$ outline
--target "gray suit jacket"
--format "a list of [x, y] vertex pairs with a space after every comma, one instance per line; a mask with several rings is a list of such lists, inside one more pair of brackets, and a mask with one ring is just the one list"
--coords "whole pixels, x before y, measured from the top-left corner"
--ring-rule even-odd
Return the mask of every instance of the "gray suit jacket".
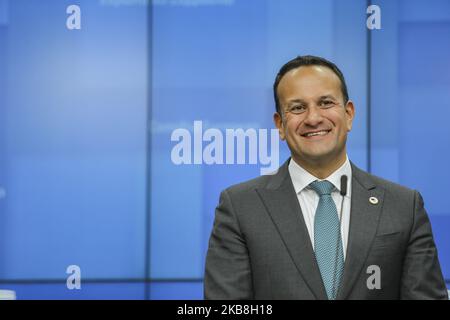
[[[263, 176], [229, 188], [221, 193], [207, 255], [204, 282], [204, 294], [206, 299], [327, 299], [326, 293], [297, 197], [288, 170], [288, 159], [275, 175]], [[368, 174], [352, 164], [352, 189], [349, 240], [342, 281], [336, 299], [447, 299], [447, 291], [440, 267], [430, 224], [421, 195], [416, 191]], [[367, 282], [373, 271], [366, 269], [373, 264], [380, 268], [381, 289], [368, 289]], [[376, 197], [380, 201], [376, 205], [369, 203], [369, 197]]]

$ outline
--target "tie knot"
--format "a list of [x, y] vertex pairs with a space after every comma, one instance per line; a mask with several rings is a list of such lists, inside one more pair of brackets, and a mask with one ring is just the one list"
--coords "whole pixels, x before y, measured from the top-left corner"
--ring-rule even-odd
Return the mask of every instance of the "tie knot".
[[316, 180], [310, 184], [311, 188], [320, 196], [325, 195], [330, 195], [333, 189], [334, 189], [334, 185], [330, 182], [326, 180], [320, 181]]

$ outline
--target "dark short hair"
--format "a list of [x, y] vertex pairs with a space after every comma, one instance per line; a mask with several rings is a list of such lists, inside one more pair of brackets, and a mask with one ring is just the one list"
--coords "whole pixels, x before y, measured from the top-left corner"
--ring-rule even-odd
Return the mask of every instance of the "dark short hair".
[[277, 75], [273, 87], [276, 110], [281, 115], [281, 109], [278, 97], [277, 90], [279, 83], [285, 74], [291, 70], [298, 68], [302, 66], [324, 66], [330, 69], [337, 75], [340, 80], [341, 84], [341, 90], [345, 104], [349, 101], [348, 92], [345, 80], [343, 74], [337, 66], [333, 63], [321, 57], [309, 55], [303, 56], [298, 56], [288, 62], [282, 66]]

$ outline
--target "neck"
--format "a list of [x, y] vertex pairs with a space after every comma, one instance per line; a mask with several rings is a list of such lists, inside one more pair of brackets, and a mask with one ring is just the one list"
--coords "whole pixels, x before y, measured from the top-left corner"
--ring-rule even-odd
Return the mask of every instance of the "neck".
[[292, 159], [299, 165], [311, 174], [320, 179], [325, 179], [344, 164], [346, 160], [346, 150], [338, 157], [334, 159], [330, 160], [318, 160], [308, 161], [305, 159], [301, 159], [292, 154]]

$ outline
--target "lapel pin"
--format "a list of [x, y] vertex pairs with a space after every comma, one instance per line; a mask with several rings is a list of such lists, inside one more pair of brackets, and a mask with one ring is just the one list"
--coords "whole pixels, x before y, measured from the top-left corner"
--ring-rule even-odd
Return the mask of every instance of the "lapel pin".
[[375, 205], [378, 204], [378, 199], [375, 197], [370, 197], [369, 200], [370, 203]]

